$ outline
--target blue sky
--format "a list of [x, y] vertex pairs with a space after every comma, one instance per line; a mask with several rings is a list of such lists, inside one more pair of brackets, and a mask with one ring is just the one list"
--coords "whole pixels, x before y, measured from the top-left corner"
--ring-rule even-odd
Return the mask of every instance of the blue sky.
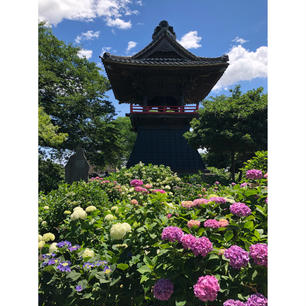
[[[261, 86], [267, 91], [267, 0], [252, 1], [240, 0], [231, 1], [225, 0], [125, 0], [39, 0], [39, 19], [47, 21], [52, 26], [53, 32], [57, 37], [67, 43], [71, 43], [82, 48], [79, 56], [86, 56], [89, 60], [97, 63], [102, 69], [103, 67], [99, 58], [105, 51], [118, 55], [129, 56], [139, 51], [151, 42], [152, 33], [160, 21], [166, 19], [174, 28], [178, 41], [191, 52], [198, 56], [215, 57], [228, 53], [230, 60], [230, 65], [223, 77], [209, 95], [229, 94], [228, 90], [236, 85], [241, 84], [243, 92]], [[124, 104], [119, 105], [110, 90], [107, 94], [115, 106], [119, 117], [130, 111], [128, 105]]]

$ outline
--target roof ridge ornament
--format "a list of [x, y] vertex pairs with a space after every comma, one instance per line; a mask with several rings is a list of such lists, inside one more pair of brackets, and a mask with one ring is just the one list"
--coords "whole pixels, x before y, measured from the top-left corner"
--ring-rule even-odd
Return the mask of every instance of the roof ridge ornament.
[[156, 27], [152, 36], [152, 39], [155, 40], [162, 34], [166, 32], [171, 35], [174, 39], [175, 41], [176, 39], [176, 35], [174, 31], [172, 26], [169, 25], [169, 24], [166, 20], [162, 20], [157, 27]]

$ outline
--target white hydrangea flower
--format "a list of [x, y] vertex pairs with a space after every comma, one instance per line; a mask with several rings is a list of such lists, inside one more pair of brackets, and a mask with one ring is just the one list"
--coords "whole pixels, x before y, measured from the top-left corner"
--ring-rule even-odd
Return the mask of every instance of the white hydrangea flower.
[[113, 206], [112, 208], [111, 206], [111, 210], [117, 212], [118, 211], [118, 207], [117, 206]]
[[107, 214], [104, 219], [107, 221], [115, 220], [117, 218], [115, 216], [111, 214]]
[[52, 253], [57, 251], [58, 250], [57, 246], [57, 242], [53, 242], [50, 246], [49, 249], [49, 253]]
[[46, 221], [42, 221], [41, 224], [42, 226], [47, 225], [47, 222]]
[[71, 217], [72, 220], [83, 219], [83, 220], [87, 217], [87, 213], [82, 209], [84, 208], [79, 207], [75, 207], [73, 212], [70, 217]]
[[122, 223], [118, 223], [113, 225], [112, 226], [110, 232], [111, 239], [114, 240], [118, 240], [122, 239], [125, 235], [127, 231], [127, 229], [126, 225], [120, 224]]
[[88, 213], [95, 211], [97, 208], [96, 207], [91, 205], [92, 206], [89, 206], [84, 210]]
[[41, 240], [40, 242], [39, 240], [38, 247], [39, 249], [43, 248], [44, 244], [45, 246], [45, 241]]
[[43, 208], [46, 210], [50, 209], [49, 208], [49, 206], [44, 206]]
[[42, 241], [42, 235], [38, 234], [38, 241]]
[[55, 235], [51, 233], [46, 233], [42, 236], [42, 240], [46, 242], [50, 241], [54, 241], [55, 239]]
[[67, 210], [65, 210], [64, 213], [66, 215], [71, 214], [71, 211]]
[[83, 253], [82, 256], [84, 258], [89, 257], [93, 257], [95, 254], [93, 250], [86, 248]]
[[124, 227], [126, 231], [126, 232], [130, 232], [131, 231], [131, 227], [128, 223], [124, 222], [126, 223], [122, 223], [122, 227], [123, 225]]

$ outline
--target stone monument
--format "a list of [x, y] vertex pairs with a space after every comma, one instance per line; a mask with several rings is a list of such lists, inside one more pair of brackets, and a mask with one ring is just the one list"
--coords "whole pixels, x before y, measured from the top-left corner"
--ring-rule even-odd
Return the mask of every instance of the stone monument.
[[73, 182], [82, 180], [86, 182], [88, 181], [88, 178], [89, 164], [85, 156], [84, 149], [80, 148], [76, 148], [76, 153], [71, 156], [68, 161], [65, 167], [65, 182], [69, 184], [72, 184]]

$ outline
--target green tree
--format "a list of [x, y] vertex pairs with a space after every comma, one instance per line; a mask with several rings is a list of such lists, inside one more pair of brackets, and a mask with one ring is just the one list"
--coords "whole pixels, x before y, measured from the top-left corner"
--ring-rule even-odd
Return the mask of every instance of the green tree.
[[137, 135], [135, 131], [132, 130], [131, 120], [127, 117], [117, 117], [114, 121], [114, 122], [120, 131], [120, 135], [122, 148], [122, 153], [120, 159], [118, 160], [119, 164], [119, 166], [123, 165], [127, 162], [130, 155], [133, 149], [136, 139]]
[[267, 150], [267, 95], [263, 93], [263, 88], [254, 89], [242, 94], [239, 85], [233, 90], [231, 91], [232, 95], [228, 97], [224, 95], [212, 97], [208, 100], [203, 101], [204, 108], [199, 110], [199, 119], [193, 119], [191, 123], [192, 131], [185, 133], [185, 136], [192, 145], [197, 148], [206, 148], [209, 153], [221, 154], [228, 153], [230, 159], [231, 179], [235, 180], [235, 174], [239, 169], [236, 164], [246, 160], [255, 152], [259, 150]]
[[114, 106], [107, 99], [105, 92], [110, 89], [110, 85], [108, 81], [104, 76], [100, 74], [100, 69], [96, 64], [78, 56], [78, 52], [80, 49], [57, 39], [52, 33], [51, 29], [46, 27], [41, 23], [39, 26], [39, 105], [43, 107], [46, 114], [50, 116], [52, 124], [57, 127], [55, 131], [58, 135], [69, 134], [62, 143], [50, 143], [46, 145], [51, 147], [56, 157], [62, 157], [67, 150], [75, 150], [78, 146], [85, 149], [88, 160], [98, 168], [103, 168], [105, 164], [114, 162], [117, 157], [121, 154], [120, 134], [115, 124], [111, 122], [115, 114]]

